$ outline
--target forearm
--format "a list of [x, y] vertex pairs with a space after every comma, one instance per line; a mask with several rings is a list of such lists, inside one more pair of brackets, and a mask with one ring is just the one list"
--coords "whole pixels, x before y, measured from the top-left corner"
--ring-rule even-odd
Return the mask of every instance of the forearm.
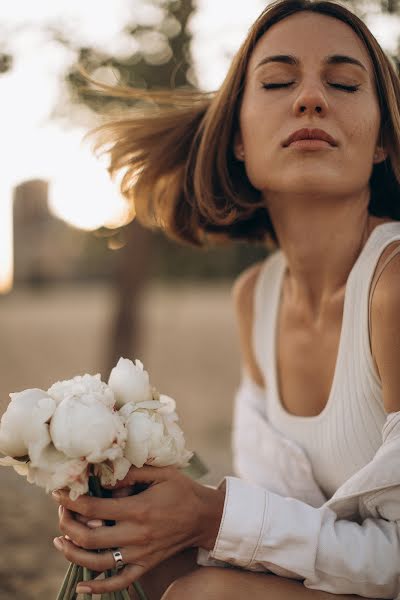
[[400, 532], [398, 521], [390, 521], [384, 518], [366, 518], [362, 523], [338, 518], [336, 513], [328, 507], [315, 508], [296, 499], [284, 497], [235, 478], [228, 477], [224, 514], [214, 549], [210, 553], [209, 558], [253, 571], [270, 571], [281, 576], [303, 580], [306, 587], [336, 594], [357, 594], [361, 596], [380, 598], [400, 598], [399, 574], [400, 546]]
[[199, 522], [201, 523], [199, 528], [201, 532], [197, 544], [200, 547], [210, 551], [214, 548], [220, 527], [224, 508], [226, 488], [225, 479], [218, 488], [204, 485], [199, 486], [198, 492], [200, 503]]

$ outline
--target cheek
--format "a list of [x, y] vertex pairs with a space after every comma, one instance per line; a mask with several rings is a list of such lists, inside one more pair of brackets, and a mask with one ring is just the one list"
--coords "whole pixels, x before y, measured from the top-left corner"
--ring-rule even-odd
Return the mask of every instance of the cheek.
[[255, 164], [260, 161], [264, 161], [276, 157], [276, 145], [278, 144], [279, 136], [283, 136], [281, 123], [281, 119], [273, 112], [263, 107], [259, 107], [252, 103], [242, 112], [240, 123], [247, 165]]
[[254, 154], [255, 151], [262, 151], [275, 131], [275, 137], [281, 126], [285, 120], [284, 116], [278, 117], [276, 103], [268, 103], [266, 97], [261, 94], [255, 92], [251, 93], [249, 92], [244, 95], [240, 113], [240, 126], [245, 147], [246, 153]]
[[274, 187], [281, 178], [285, 168], [284, 157], [280, 146], [287, 132], [287, 115], [281, 103], [268, 103], [261, 97], [257, 102], [254, 98], [251, 102], [243, 103], [240, 118], [240, 125], [245, 153], [245, 168], [247, 176], [251, 183], [256, 189], [261, 190], [271, 186]]
[[355, 150], [360, 151], [364, 153], [369, 152], [375, 147], [379, 133], [380, 123], [380, 114], [375, 105], [362, 106], [359, 109], [350, 111], [346, 115], [346, 120], [347, 126], [344, 124], [344, 133], [347, 129], [347, 138]]

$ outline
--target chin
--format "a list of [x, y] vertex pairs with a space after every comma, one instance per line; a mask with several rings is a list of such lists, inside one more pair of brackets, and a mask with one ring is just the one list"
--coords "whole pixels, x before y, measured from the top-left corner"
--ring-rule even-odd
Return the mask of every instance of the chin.
[[276, 185], [266, 184], [261, 188], [264, 194], [272, 193], [275, 195], [312, 195], [316, 194], [321, 195], [331, 195], [333, 190], [336, 195], [341, 193], [336, 184], [331, 182], [322, 182], [313, 180], [315, 181], [308, 181], [294, 182], [291, 184], [285, 183], [281, 185]]
[[332, 174], [317, 173], [315, 169], [311, 172], [303, 172], [300, 174], [286, 174], [284, 181], [280, 181], [281, 185], [266, 186], [266, 188], [273, 189], [277, 192], [298, 194], [301, 193], [331, 194], [334, 190], [336, 194], [346, 193], [345, 192], [348, 186], [344, 185], [346, 182], [335, 173], [333, 177]]

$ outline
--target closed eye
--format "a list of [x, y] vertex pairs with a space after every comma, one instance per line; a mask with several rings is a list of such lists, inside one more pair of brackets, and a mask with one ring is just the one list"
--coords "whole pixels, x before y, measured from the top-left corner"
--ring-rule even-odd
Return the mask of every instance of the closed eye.
[[[332, 86], [333, 87], [351, 93], [355, 92], [359, 89], [360, 85], [348, 86], [342, 84], [330, 83], [328, 84]], [[290, 86], [295, 82], [289, 82], [287, 83], [278, 83], [262, 84], [263, 88], [268, 90], [272, 89], [285, 88]]]

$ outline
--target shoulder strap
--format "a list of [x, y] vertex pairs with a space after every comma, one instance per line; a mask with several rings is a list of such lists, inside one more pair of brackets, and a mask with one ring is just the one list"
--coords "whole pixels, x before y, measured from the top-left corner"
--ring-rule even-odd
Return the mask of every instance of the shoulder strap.
[[269, 359], [269, 353], [268, 348], [272, 329], [271, 318], [272, 316], [271, 311], [272, 297], [278, 274], [281, 259], [280, 252], [274, 252], [267, 256], [258, 275], [255, 287], [254, 294], [252, 333], [253, 350], [256, 363], [264, 378], [265, 386], [268, 379], [266, 371]]
[[371, 344], [371, 330], [370, 315], [372, 300], [373, 293], [377, 283], [380, 277], [386, 266], [392, 259], [396, 255], [400, 253], [400, 243], [389, 255], [382, 264], [377, 271], [374, 276], [371, 284], [371, 288], [369, 298], [368, 316], [369, 338]]

